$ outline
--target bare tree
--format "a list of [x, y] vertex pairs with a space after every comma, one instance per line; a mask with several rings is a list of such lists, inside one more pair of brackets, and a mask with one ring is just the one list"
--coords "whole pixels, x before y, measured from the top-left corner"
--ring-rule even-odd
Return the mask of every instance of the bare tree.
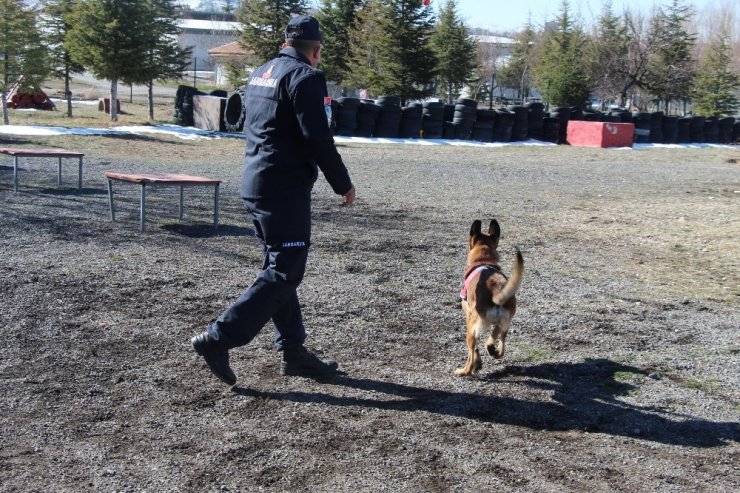
[[713, 4], [709, 4], [699, 11], [695, 17], [695, 23], [691, 28], [700, 35], [697, 40], [697, 50], [696, 54], [697, 58], [706, 51], [711, 43], [713, 36], [720, 31], [725, 31], [728, 36], [728, 41], [732, 54], [732, 66], [736, 72], [740, 72], [740, 0], [735, 0]]
[[490, 100], [488, 105], [492, 108], [495, 92], [498, 88], [500, 98], [504, 96], [504, 87], [501, 85], [500, 74], [504, 52], [502, 44], [493, 42], [484, 42], [478, 41], [476, 44], [476, 53], [478, 62], [476, 71], [478, 86], [475, 93], [479, 93], [479, 91], [487, 86]]
[[530, 18], [522, 31], [515, 35], [515, 42], [512, 47], [510, 55], [499, 71], [499, 76], [500, 86], [509, 88], [514, 89], [522, 100], [528, 97], [533, 83], [533, 77], [534, 69], [538, 55], [536, 50], [538, 42], [543, 34], [536, 32], [534, 27]]
[[627, 44], [627, 52], [623, 66], [619, 76], [621, 80], [621, 87], [618, 88], [618, 100], [617, 104], [622, 108], [626, 105], [629, 93], [635, 89], [644, 87], [644, 79], [648, 69], [648, 65], [653, 49], [648, 41], [648, 32], [646, 19], [641, 15], [631, 13], [628, 9], [624, 13], [624, 22], [630, 42]]

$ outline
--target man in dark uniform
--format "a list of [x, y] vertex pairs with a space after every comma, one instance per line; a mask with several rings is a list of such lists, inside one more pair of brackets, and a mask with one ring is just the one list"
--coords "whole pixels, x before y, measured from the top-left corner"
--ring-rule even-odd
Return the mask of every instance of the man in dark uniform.
[[343, 197], [343, 205], [348, 206], [354, 202], [355, 190], [343, 161], [336, 149], [329, 125], [331, 106], [323, 73], [316, 69], [321, 57], [321, 35], [318, 20], [309, 16], [296, 16], [289, 22], [285, 32], [286, 41], [278, 57], [253, 71], [245, 92], [246, 115], [244, 124], [246, 136], [245, 164], [241, 182], [241, 195], [246, 208], [252, 217], [256, 234], [262, 243], [265, 255], [263, 266], [252, 285], [203, 333], [191, 339], [194, 348], [205, 360], [214, 374], [225, 383], [233, 385], [237, 379], [229, 365], [228, 350], [249, 343], [271, 318], [275, 327], [275, 349], [282, 351], [281, 374], [286, 375], [321, 375], [335, 372], [339, 365], [333, 360], [321, 360], [303, 346], [306, 336], [296, 291], [303, 277], [311, 238], [311, 191], [320, 169], [335, 193]]

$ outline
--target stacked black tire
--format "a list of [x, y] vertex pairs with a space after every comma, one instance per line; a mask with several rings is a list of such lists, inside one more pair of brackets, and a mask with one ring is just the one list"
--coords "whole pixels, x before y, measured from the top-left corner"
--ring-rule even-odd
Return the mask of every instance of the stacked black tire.
[[444, 116], [444, 104], [441, 102], [424, 102], [422, 106], [422, 127], [423, 137], [429, 139], [437, 139], [442, 138], [443, 134]]
[[691, 116], [690, 133], [690, 142], [697, 143], [704, 143], [704, 133], [705, 117], [701, 116]]
[[731, 117], [727, 117], [718, 119], [719, 135], [719, 144], [729, 144], [733, 142], [733, 128], [735, 123], [735, 119]]
[[191, 86], [180, 85], [176, 91], [174, 112], [173, 113], [173, 117], [175, 124], [183, 126], [194, 126], [193, 111], [193, 96], [198, 95], [203, 95], [207, 94], [201, 91], [196, 88]]
[[572, 112], [570, 107], [555, 107], [551, 113], [550, 111], [550, 118], [557, 118], [559, 122], [558, 129], [559, 133], [556, 141], [552, 141], [559, 144], [566, 144], [567, 130], [568, 122], [571, 120]]
[[336, 117], [339, 111], [339, 104], [336, 99], [332, 98], [331, 103], [331, 113], [330, 128], [333, 134], [336, 135], [337, 122]]
[[345, 97], [341, 97], [337, 99], [338, 109], [333, 117], [336, 122], [335, 134], [343, 136], [354, 136], [357, 125], [357, 113], [360, 102], [360, 98]]
[[718, 119], [715, 117], [706, 117], [704, 125], [704, 143], [712, 143], [714, 144], [719, 143], [719, 130]]
[[678, 120], [678, 131], [677, 142], [682, 144], [691, 142], [691, 134], [690, 130], [691, 124], [691, 117], [679, 117]]
[[651, 142], [651, 114], [647, 112], [636, 112], [631, 115], [635, 126], [635, 143], [646, 144]]
[[478, 109], [476, 113], [476, 119], [472, 129], [471, 140], [483, 142], [493, 142], [493, 131], [496, 119], [496, 113], [494, 110], [482, 109]]
[[512, 139], [512, 131], [515, 120], [515, 114], [504, 108], [495, 109], [496, 116], [493, 134], [493, 142], [510, 142]]
[[664, 113], [660, 111], [650, 113], [650, 130], [649, 141], [652, 143], [663, 143], [663, 132], [662, 130]]
[[401, 109], [401, 101], [399, 96], [385, 95], [387, 96], [380, 96], [375, 102], [379, 109], [374, 132], [374, 137], [389, 138], [399, 138], [401, 120], [402, 116]]
[[602, 117], [603, 117], [601, 112], [592, 110], [588, 110], [583, 112], [583, 121], [594, 122], [598, 122], [602, 121]]
[[584, 113], [582, 109], [578, 107], [570, 107], [570, 114], [568, 120], [569, 121], [573, 120], [574, 121], [583, 121], [584, 119]]
[[[557, 107], [549, 114], [545, 112], [542, 103], [535, 102], [493, 110], [479, 109], [475, 100], [461, 98], [453, 105], [436, 102], [412, 103], [402, 108], [399, 96], [382, 96], [375, 101], [344, 97], [332, 101], [332, 129], [336, 135], [349, 136], [399, 138], [454, 139], [494, 142], [525, 141], [530, 138], [562, 144], [566, 143], [567, 125], [570, 120], [623, 123], [635, 123], [635, 143], [716, 143], [721, 144], [740, 143], [740, 121], [732, 117], [669, 116], [660, 111], [631, 113], [624, 110], [613, 110], [607, 113], [573, 107]], [[223, 126], [227, 132], [243, 132], [245, 113], [243, 89], [229, 94], [216, 89], [208, 95], [225, 98]], [[177, 125], [194, 126], [193, 111], [193, 96], [206, 94], [193, 87], [180, 85], [175, 96], [174, 120]]]
[[525, 141], [528, 139], [529, 119], [529, 108], [517, 105], [508, 107], [509, 111], [514, 114], [514, 120], [512, 130], [511, 141]]
[[539, 102], [529, 102], [524, 105], [528, 110], [528, 130], [527, 128], [528, 138], [539, 140], [544, 140], [544, 120], [545, 116], [544, 105]]
[[558, 117], [545, 116], [543, 119], [543, 140], [547, 142], [558, 143], [560, 138], [560, 118]]
[[362, 99], [357, 109], [357, 124], [354, 135], [360, 137], [371, 137], [375, 130], [376, 122], [380, 108], [373, 100]]
[[451, 104], [445, 104], [443, 107], [443, 139], [456, 139], [456, 131], [453, 122], [455, 110], [455, 105]]
[[678, 125], [679, 119], [677, 116], [662, 115], [662, 143], [667, 144], [674, 144], [678, 142], [678, 133], [679, 129]]
[[613, 110], [608, 113], [613, 119], [614, 122], [619, 123], [633, 123], [633, 119], [632, 115], [629, 111], [623, 110]]
[[666, 115], [660, 111], [651, 113], [639, 112], [631, 114], [635, 125], [635, 143], [662, 143], [667, 144], [708, 143], [727, 144], [731, 143], [736, 139], [734, 135], [735, 119], [731, 117], [722, 118], [698, 116], [688, 116], [682, 117]]
[[461, 98], [456, 101], [454, 108], [454, 113], [452, 122], [455, 129], [455, 137], [453, 138], [464, 140], [471, 138], [472, 133], [475, 122], [477, 109], [477, 102], [471, 99]]
[[243, 130], [245, 115], [245, 110], [243, 94], [241, 91], [236, 91], [227, 98], [224, 111], [224, 127], [226, 132], [240, 132]]
[[401, 120], [399, 134], [400, 138], [421, 138], [422, 128], [423, 107], [421, 103], [412, 103], [401, 109]]

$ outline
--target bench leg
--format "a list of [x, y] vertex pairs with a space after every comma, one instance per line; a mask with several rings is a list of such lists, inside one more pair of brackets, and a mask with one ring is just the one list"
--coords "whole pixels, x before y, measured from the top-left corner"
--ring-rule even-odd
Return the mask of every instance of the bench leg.
[[78, 190], [81, 190], [82, 186], [82, 182], [83, 162], [83, 158], [79, 156], [78, 175]]
[[14, 156], [14, 174], [13, 178], [14, 182], [14, 192], [17, 192], [18, 188], [18, 164], [19, 158], [18, 156]]
[[183, 220], [184, 210], [184, 186], [180, 184], [179, 189], [179, 218], [181, 222]]
[[145, 187], [146, 189], [144, 182], [141, 185], [141, 189], [140, 212], [140, 231], [144, 233], [145, 227], [145, 194], [146, 196]]
[[57, 175], [58, 181], [58, 187], [60, 187], [62, 183], [62, 157], [59, 157], [58, 162], [58, 177]]
[[108, 187], [109, 203], [110, 209], [111, 221], [115, 221], [115, 212], [113, 196], [112, 180], [108, 179]]
[[215, 184], [214, 201], [214, 230], [218, 229], [219, 213], [219, 184]]

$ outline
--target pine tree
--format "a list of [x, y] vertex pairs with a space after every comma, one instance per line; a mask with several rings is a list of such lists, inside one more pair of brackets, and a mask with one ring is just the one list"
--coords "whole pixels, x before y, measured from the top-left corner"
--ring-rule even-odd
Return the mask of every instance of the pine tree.
[[422, 98], [430, 92], [430, 85], [434, 76], [435, 56], [430, 44], [430, 39], [434, 24], [433, 12], [424, 6], [417, 0], [369, 0], [358, 13], [357, 27], [351, 31], [352, 44], [351, 49], [352, 69], [350, 80], [357, 87], [367, 88], [375, 95], [390, 94], [400, 96], [404, 102], [409, 99]]
[[149, 40], [145, 30], [150, 26], [143, 0], [81, 0], [71, 17], [72, 29], [68, 32], [65, 46], [74, 61], [86, 67], [97, 77], [111, 82], [110, 101], [110, 113], [112, 122], [117, 120], [117, 86], [119, 81], [128, 81], [141, 80], [141, 71], [144, 66], [142, 56], [146, 51]]
[[587, 54], [589, 65], [590, 78], [592, 82], [595, 95], [602, 101], [612, 100], [618, 97], [627, 83], [629, 77], [628, 70], [629, 66], [624, 62], [628, 57], [631, 40], [628, 29], [624, 22], [613, 13], [611, 1], [607, 0], [604, 4], [602, 12], [597, 21], [597, 26]]
[[712, 41], [697, 76], [692, 93], [693, 97], [693, 110], [695, 114], [709, 116], [729, 116], [735, 114], [740, 108], [740, 101], [736, 95], [740, 89], [740, 74], [732, 68], [732, 48], [730, 44], [730, 36], [724, 27]]
[[84, 72], [84, 67], [74, 62], [64, 44], [67, 34], [71, 30], [70, 17], [78, 0], [42, 0], [43, 10], [41, 15], [45, 43], [48, 48], [52, 75], [64, 81], [64, 90], [67, 106], [67, 116], [72, 118], [72, 96], [70, 88], [70, 81], [72, 74]]
[[358, 10], [365, 0], [323, 0], [317, 18], [321, 25], [324, 48], [322, 49], [321, 68], [328, 80], [334, 81], [341, 86], [349, 72], [350, 54], [350, 38], [349, 33], [355, 24]]
[[36, 12], [31, 8], [26, 6], [22, 0], [0, 0], [0, 32], [0, 90], [4, 124], [8, 124], [9, 120], [7, 104], [7, 94], [13, 85], [18, 84], [20, 89], [33, 89], [38, 87], [41, 82], [48, 74], [48, 64], [46, 60], [46, 52], [41, 42], [40, 33], [36, 26]]
[[177, 36], [181, 33], [181, 29], [177, 24], [177, 18], [176, 7], [173, 0], [144, 0], [142, 7], [146, 10], [142, 14], [147, 25], [143, 29], [142, 33], [148, 39], [141, 54], [141, 66], [134, 79], [125, 78], [124, 81], [128, 83], [142, 83], [148, 86], [148, 100], [149, 118], [154, 119], [153, 94], [153, 85], [155, 80], [163, 81], [179, 78], [187, 66], [192, 51], [191, 47], [184, 49], [180, 47]]
[[[371, 84], [369, 80], [371, 77], [378, 78], [382, 75], [375, 70], [379, 65], [379, 47], [390, 44], [390, 40], [386, 34], [386, 30], [381, 30], [379, 24], [383, 17], [383, 3], [378, 0], [368, 0], [358, 9], [355, 22], [348, 32], [350, 50], [349, 54], [350, 58], [349, 69], [345, 76], [345, 82], [357, 88], [370, 88]], [[384, 40], [378, 39], [384, 35]], [[379, 87], [380, 83], [372, 86]]]
[[664, 108], [668, 113], [670, 102], [680, 100], [685, 101], [689, 99], [692, 82], [695, 75], [695, 62], [692, 54], [696, 40], [696, 34], [687, 32], [687, 26], [693, 14], [693, 9], [681, 0], [673, 0], [667, 8], [660, 8], [652, 22], [650, 36], [650, 43], [656, 51], [649, 61], [645, 82], [647, 89], [660, 101], [665, 103]]
[[288, 21], [295, 15], [305, 14], [307, 10], [307, 0], [244, 0], [240, 4], [237, 14], [237, 20], [241, 25], [240, 43], [255, 55], [255, 63], [260, 65], [277, 56], [284, 41], [284, 34]]
[[222, 3], [222, 9], [227, 18], [228, 17], [232, 14], [233, 14], [235, 9], [234, 0], [222, 0], [221, 5]]
[[548, 103], [565, 106], [584, 106], [591, 92], [589, 79], [584, 65], [586, 38], [581, 28], [572, 17], [568, 0], [562, 0], [560, 12], [556, 20], [555, 28], [545, 33], [541, 53], [536, 72], [536, 76], [540, 90]]
[[446, 90], [447, 99], [450, 103], [458, 97], [464, 85], [472, 79], [473, 72], [477, 65], [475, 40], [468, 33], [468, 29], [457, 13], [457, 0], [447, 0], [440, 13], [438, 22], [431, 38], [431, 44], [437, 59], [436, 67], [439, 80], [443, 83]]

